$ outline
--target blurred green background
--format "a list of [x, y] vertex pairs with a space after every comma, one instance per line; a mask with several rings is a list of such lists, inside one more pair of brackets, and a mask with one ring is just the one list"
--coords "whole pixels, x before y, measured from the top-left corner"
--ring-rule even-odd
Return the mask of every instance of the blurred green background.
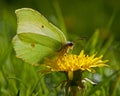
[[120, 0], [0, 0], [0, 96], [64, 96], [64, 90], [60, 90], [60, 88], [55, 88], [55, 86], [63, 80], [64, 80], [64, 76], [59, 73], [55, 73], [49, 74], [44, 77], [39, 71], [41, 67], [37, 67], [24, 63], [23, 61], [16, 58], [11, 41], [15, 35], [17, 26], [16, 21], [15, 10], [20, 8], [27, 7], [32, 8], [37, 10], [41, 13], [51, 22], [64, 31], [67, 36], [68, 40], [77, 42], [76, 47], [75, 45], [74, 52], [79, 55], [80, 49], [84, 49], [88, 55], [97, 52], [98, 56], [103, 54], [105, 59], [110, 59], [108, 64], [112, 67], [108, 68], [97, 69], [95, 74], [88, 74], [88, 71], [84, 74], [86, 78], [86, 76], [92, 80], [100, 83], [96, 86], [88, 85], [85, 96], [120, 96], [120, 66], [120, 10]]

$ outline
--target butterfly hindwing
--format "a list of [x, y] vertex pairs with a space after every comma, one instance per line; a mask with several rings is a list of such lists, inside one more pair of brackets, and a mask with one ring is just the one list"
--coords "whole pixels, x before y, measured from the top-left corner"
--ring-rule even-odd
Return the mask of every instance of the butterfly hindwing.
[[18, 36], [16, 36], [13, 38], [13, 42], [16, 53], [17, 58], [22, 58], [25, 62], [35, 65], [33, 64], [38, 64], [40, 61], [41, 63], [44, 58], [45, 57], [50, 55], [48, 54], [52, 54], [54, 51], [50, 48], [39, 44], [33, 43], [24, 42], [19, 39]]

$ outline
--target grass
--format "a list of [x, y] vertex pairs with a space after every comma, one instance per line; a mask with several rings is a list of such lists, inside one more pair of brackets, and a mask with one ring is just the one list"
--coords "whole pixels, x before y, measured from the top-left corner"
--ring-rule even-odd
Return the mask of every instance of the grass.
[[[29, 64], [25, 63], [21, 60], [16, 58], [14, 50], [11, 41], [13, 37], [16, 33], [16, 18], [13, 12], [10, 11], [5, 8], [3, 8], [2, 14], [0, 17], [0, 96], [59, 96], [64, 95], [64, 91], [63, 89], [62, 91], [60, 87], [54, 87], [57, 86], [63, 79], [64, 81], [64, 75], [61, 74], [56, 72], [57, 73], [48, 74], [44, 76], [44, 75], [39, 72], [39, 71], [41, 67], [36, 67]], [[94, 74], [86, 72], [84, 73], [84, 77], [87, 77], [99, 83], [95, 86], [92, 85], [87, 82], [87, 87], [85, 96], [120, 96], [120, 68], [119, 69], [120, 61], [119, 59], [120, 55], [120, 46], [119, 39], [117, 42], [115, 35], [111, 32], [113, 31], [110, 27], [114, 23], [111, 23], [115, 20], [111, 21], [110, 19], [110, 23], [108, 23], [109, 27], [109, 31], [105, 26], [103, 29], [99, 28], [94, 32], [91, 33], [87, 39], [79, 40], [76, 46], [75, 45], [74, 53], [78, 54], [81, 49], [85, 49], [86, 53], [91, 54], [97, 52], [97, 56], [104, 54], [104, 59], [109, 59], [108, 65], [109, 63], [110, 67], [108, 68], [96, 69], [96, 73]], [[79, 37], [77, 33], [68, 33], [68, 37], [72, 40]], [[63, 17], [61, 17], [60, 9], [58, 7], [59, 12], [57, 11], [59, 15], [58, 19], [60, 23], [63, 23]], [[60, 28], [63, 28], [63, 30], [66, 30], [64, 26], [60, 25]], [[83, 34], [79, 32], [79, 36]], [[72, 36], [70, 35], [73, 34]]]

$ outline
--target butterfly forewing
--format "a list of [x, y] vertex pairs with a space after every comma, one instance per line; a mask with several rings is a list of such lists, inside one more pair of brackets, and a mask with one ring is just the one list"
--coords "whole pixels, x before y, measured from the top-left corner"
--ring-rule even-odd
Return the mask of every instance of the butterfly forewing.
[[[32, 9], [28, 8], [21, 8], [23, 9], [19, 9], [15, 11], [15, 12], [17, 16], [18, 25], [17, 32], [18, 34], [23, 33], [28, 33], [28, 34], [31, 33], [37, 34], [40, 35], [38, 34], [42, 35], [47, 36], [56, 40], [59, 42], [62, 42], [60, 43], [64, 44], [66, 43], [66, 39], [62, 31], [59, 30], [59, 29], [49, 22], [48, 21], [46, 18], [36, 11]], [[27, 34], [26, 35], [27, 38]]]

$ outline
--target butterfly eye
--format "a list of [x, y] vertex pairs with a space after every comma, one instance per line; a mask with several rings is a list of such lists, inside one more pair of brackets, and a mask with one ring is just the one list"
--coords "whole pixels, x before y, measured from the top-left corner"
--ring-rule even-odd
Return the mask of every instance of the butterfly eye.
[[67, 44], [65, 44], [71, 47], [75, 44], [72, 42], [67, 42]]

